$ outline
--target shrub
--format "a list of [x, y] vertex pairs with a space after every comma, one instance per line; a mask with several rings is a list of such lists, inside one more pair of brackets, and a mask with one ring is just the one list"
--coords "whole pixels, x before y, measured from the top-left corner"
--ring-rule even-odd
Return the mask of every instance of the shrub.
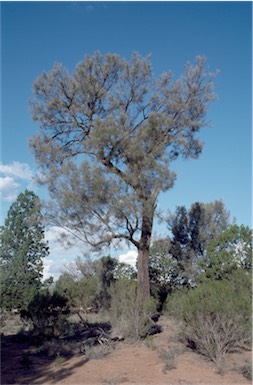
[[46, 290], [35, 296], [33, 300], [29, 303], [27, 312], [26, 310], [21, 312], [22, 319], [31, 323], [33, 329], [33, 333], [38, 336], [49, 338], [59, 336], [64, 330], [67, 323], [67, 319], [69, 311], [66, 305], [67, 299], [63, 297], [56, 293], [51, 294]]
[[167, 309], [169, 313], [178, 319], [183, 321], [182, 334], [192, 348], [205, 355], [215, 362], [221, 362], [223, 354], [239, 347], [246, 343], [250, 343], [251, 337], [251, 298], [250, 291], [242, 285], [242, 287], [235, 287], [230, 281], [211, 281], [203, 284], [197, 288], [189, 291], [182, 291], [177, 293], [167, 300]]
[[164, 363], [163, 372], [166, 373], [170, 370], [172, 369], [176, 369], [175, 358], [175, 353], [174, 355], [173, 351], [167, 351], [163, 349], [159, 352], [159, 357]]
[[67, 305], [70, 306], [71, 310], [75, 312], [78, 316], [81, 322], [85, 325], [87, 325], [87, 309], [90, 307], [96, 307], [96, 299], [97, 283], [95, 277], [91, 277], [87, 279], [83, 280], [75, 281], [66, 274], [60, 277], [56, 284], [55, 291], [58, 295], [64, 297], [67, 301]]
[[110, 317], [113, 328], [117, 329], [119, 332], [123, 334], [125, 338], [140, 338], [147, 335], [151, 325], [152, 324], [151, 317], [156, 311], [156, 301], [152, 298], [144, 301], [139, 298], [137, 294], [137, 285], [135, 281], [124, 279], [119, 279], [111, 288], [111, 302]]
[[250, 361], [248, 361], [240, 368], [240, 372], [244, 375], [243, 376], [249, 380], [252, 380], [252, 365]]

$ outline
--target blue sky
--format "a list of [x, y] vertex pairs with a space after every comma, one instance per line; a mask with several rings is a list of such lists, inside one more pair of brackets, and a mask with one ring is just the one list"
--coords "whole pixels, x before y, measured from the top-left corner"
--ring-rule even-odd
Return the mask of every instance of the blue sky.
[[[9, 207], [17, 195], [27, 187], [35, 190], [38, 195], [44, 197], [44, 192], [34, 185], [31, 178], [36, 172], [36, 166], [28, 146], [28, 138], [35, 134], [38, 129], [31, 119], [28, 102], [32, 95], [32, 83], [41, 72], [50, 70], [55, 62], [60, 62], [71, 71], [85, 54], [91, 54], [98, 49], [101, 53], [115, 52], [129, 59], [133, 51], [137, 51], [142, 55], [152, 54], [153, 71], [157, 75], [171, 68], [176, 77], [183, 71], [185, 63], [193, 60], [199, 54], [206, 56], [211, 71], [221, 70], [216, 82], [217, 101], [212, 104], [207, 116], [210, 126], [201, 130], [200, 137], [206, 143], [199, 160], [179, 161], [172, 165], [177, 174], [177, 180], [173, 189], [160, 196], [159, 205], [160, 209], [174, 211], [177, 205], [184, 205], [188, 208], [194, 201], [209, 202], [221, 198], [233, 217], [237, 217], [237, 223], [251, 226], [251, 190], [252, 62], [251, 42], [252, 2], [236, 2], [1, 2], [1, 91], [2, 101], [1, 138], [2, 142], [0, 171], [2, 196], [1, 219], [2, 224]], [[54, 247], [50, 257], [52, 261], [60, 251]], [[164, 227], [155, 229], [158, 233], [164, 231]]]

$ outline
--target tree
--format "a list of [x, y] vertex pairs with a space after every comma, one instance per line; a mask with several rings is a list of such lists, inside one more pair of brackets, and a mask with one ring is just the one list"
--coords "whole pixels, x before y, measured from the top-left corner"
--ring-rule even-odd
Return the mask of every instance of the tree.
[[81, 257], [77, 257], [73, 262], [68, 263], [65, 267], [65, 273], [61, 274], [64, 276], [65, 275], [73, 280], [77, 280], [88, 279], [94, 276], [95, 276], [96, 272], [95, 265], [95, 261], [91, 259], [90, 255], [87, 255], [82, 258]]
[[114, 272], [114, 276], [115, 280], [123, 279], [136, 280], [137, 276], [137, 273], [135, 268], [129, 264], [124, 262], [120, 262], [118, 261], [115, 268]]
[[172, 240], [168, 252], [178, 261], [178, 265], [181, 271], [182, 278], [182, 282], [187, 285], [195, 285], [198, 273], [198, 267], [199, 261], [206, 255], [208, 242], [215, 240], [219, 237], [220, 233], [227, 229], [229, 225], [229, 213], [226, 209], [222, 201], [215, 201], [210, 203], [201, 203], [197, 202], [191, 205], [190, 209], [188, 210], [183, 206], [177, 207], [175, 214], [170, 214], [168, 221], [169, 228], [172, 233]]
[[158, 196], [161, 191], [166, 191], [174, 185], [175, 173], [170, 170], [170, 164], [181, 155], [185, 158], [197, 158], [201, 152], [202, 144], [197, 136], [198, 131], [206, 124], [205, 117], [209, 103], [213, 98], [213, 76], [206, 71], [205, 58], [197, 57], [195, 65], [187, 64], [183, 76], [179, 79], [173, 82], [171, 72], [164, 73], [156, 80], [153, 75], [149, 58], [143, 58], [135, 53], [129, 62], [115, 54], [102, 55], [97, 51], [93, 56], [86, 56], [71, 74], [58, 63], [49, 73], [43, 73], [33, 84], [34, 99], [32, 103], [33, 120], [40, 125], [40, 132], [31, 139], [30, 144], [38, 165], [43, 173], [41, 183], [48, 186], [52, 201], [50, 213], [52, 220], [59, 225], [63, 226], [92, 246], [101, 247], [114, 241], [124, 240], [133, 244], [138, 250], [138, 286], [140, 295], [149, 296], [148, 259], [154, 218]]
[[93, 308], [97, 308], [97, 281], [95, 276], [81, 279], [76, 281], [69, 273], [65, 272], [59, 278], [56, 283], [55, 288], [55, 293], [61, 296], [67, 300], [68, 307], [70, 305], [70, 310], [78, 315], [80, 319], [83, 323], [87, 323], [87, 311], [89, 307]]
[[252, 232], [249, 227], [233, 225], [218, 235], [217, 239], [215, 239], [210, 241], [207, 246], [207, 253], [205, 258], [200, 261], [200, 266], [203, 271], [200, 277], [200, 281], [211, 280], [219, 280], [227, 278], [235, 271], [239, 269], [244, 270], [247, 272], [251, 271], [252, 267]]
[[98, 309], [108, 310], [110, 306], [111, 295], [110, 294], [110, 287], [116, 280], [123, 279], [130, 279], [135, 278], [135, 270], [130, 265], [123, 263], [109, 256], [104, 256], [96, 260], [91, 260], [87, 255], [85, 259], [78, 258], [70, 264], [66, 265], [66, 270], [58, 279], [55, 286], [58, 293], [67, 297], [69, 301], [70, 306], [77, 308], [78, 307], [87, 308], [92, 306]]
[[117, 260], [109, 256], [104, 256], [95, 262], [95, 269], [98, 286], [98, 299], [99, 305], [101, 309], [108, 310], [110, 306], [110, 301], [111, 297], [110, 292], [110, 288], [111, 284], [115, 281], [115, 271], [118, 264]]
[[2, 306], [9, 308], [26, 308], [29, 302], [38, 291], [41, 286], [41, 282], [43, 269], [43, 258], [48, 255], [49, 249], [44, 239], [44, 233], [43, 218], [41, 212], [41, 206], [39, 198], [31, 191], [25, 190], [25, 192], [20, 194], [10, 208], [4, 225], [1, 230], [0, 257], [1, 285], [1, 292]]

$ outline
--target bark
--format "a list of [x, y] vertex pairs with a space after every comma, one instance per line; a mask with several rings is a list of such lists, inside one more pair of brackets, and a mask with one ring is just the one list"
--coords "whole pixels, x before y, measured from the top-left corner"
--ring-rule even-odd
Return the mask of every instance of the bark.
[[144, 206], [143, 212], [142, 229], [140, 242], [138, 252], [138, 270], [137, 274], [138, 290], [138, 294], [144, 299], [148, 299], [150, 296], [150, 290], [149, 273], [148, 266], [149, 258], [149, 254], [151, 239], [155, 207], [154, 203], [147, 202]]
[[139, 249], [138, 254], [138, 271], [137, 275], [138, 287], [138, 293], [141, 297], [146, 298], [144, 299], [149, 298], [150, 294], [150, 286], [149, 279], [148, 264], [149, 252], [149, 248], [142, 248], [144, 249]]

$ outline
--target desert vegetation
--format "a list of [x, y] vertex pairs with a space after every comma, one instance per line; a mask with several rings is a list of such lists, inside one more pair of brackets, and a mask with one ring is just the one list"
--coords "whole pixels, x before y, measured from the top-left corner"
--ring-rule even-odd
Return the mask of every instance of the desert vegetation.
[[[179, 328], [180, 348], [164, 347], [158, 351], [158, 357], [165, 362], [164, 372], [176, 368], [176, 358], [188, 348], [215, 363], [220, 372], [224, 371], [224, 361], [231, 352], [249, 350], [251, 346], [252, 246], [252, 230], [231, 220], [229, 213], [222, 201], [192, 203], [191, 207], [179, 206], [171, 213], [157, 213], [158, 195], [173, 187], [176, 176], [170, 165], [179, 157], [197, 159], [203, 147], [197, 134], [204, 125], [208, 104], [214, 99], [213, 86], [214, 75], [206, 71], [206, 59], [198, 56], [194, 64], [187, 64], [183, 75], [173, 82], [171, 71], [154, 80], [150, 60], [133, 53], [130, 63], [114, 54], [102, 55], [98, 52], [91, 56], [85, 57], [72, 74], [58, 64], [50, 71], [41, 75], [33, 84], [34, 98], [31, 103], [33, 118], [40, 126], [40, 131], [29, 142], [41, 172], [39, 182], [48, 188], [50, 201], [43, 205], [34, 192], [25, 190], [11, 206], [0, 235], [1, 312], [1, 329], [5, 361], [12, 343], [23, 343], [24, 353], [19, 363], [29, 371], [35, 360], [51, 358], [58, 366], [76, 355], [83, 356], [84, 362], [111, 354], [118, 343], [145, 343], [153, 349], [152, 336], [164, 331], [158, 319], [175, 321]], [[90, 246], [88, 253], [69, 264], [55, 282], [52, 278], [43, 281], [43, 261], [50, 251], [44, 236], [45, 226], [54, 224], [70, 231], [70, 244], [77, 238]], [[104, 246], [109, 246], [115, 253], [121, 242], [135, 247], [138, 253], [136, 266], [130, 266], [105, 253]], [[167, 233], [161, 238], [153, 236], [153, 227], [156, 214], [166, 223]], [[246, 362], [241, 371], [245, 377], [250, 378], [249, 366]]]
[[[159, 323], [159, 318], [175, 321], [178, 326], [177, 340], [179, 345], [169, 349], [169, 339], [167, 347], [157, 348], [158, 357], [164, 364], [164, 374], [176, 367], [177, 358], [187, 350], [192, 350], [214, 362], [219, 373], [224, 373], [226, 357], [231, 353], [249, 351], [251, 347], [252, 317], [252, 302], [251, 259], [252, 243], [250, 228], [229, 223], [229, 215], [222, 202], [217, 201], [209, 204], [193, 204], [189, 210], [181, 207], [168, 217], [168, 238], [155, 240], [151, 247], [149, 266], [151, 296], [145, 300], [138, 295], [136, 269], [109, 256], [105, 256], [95, 259], [89, 257], [79, 258], [66, 267], [57, 281], [37, 279], [41, 271], [40, 263], [27, 264], [30, 268], [29, 275], [36, 278], [13, 281], [13, 287], [7, 287], [11, 273], [22, 256], [24, 249], [23, 262], [25, 267], [28, 243], [23, 240], [23, 234], [18, 234], [21, 247], [19, 256], [16, 260], [9, 238], [14, 241], [16, 228], [10, 221], [14, 216], [9, 215], [5, 226], [2, 230], [1, 287], [3, 295], [1, 305], [1, 326], [3, 351], [7, 354], [5, 347], [10, 343], [25, 346], [24, 352], [19, 364], [28, 373], [35, 359], [52, 360], [59, 366], [73, 357], [82, 355], [87, 360], [99, 359], [107, 356], [113, 352], [118, 343], [134, 343], [143, 341], [150, 349], [154, 349], [153, 338], [155, 334], [162, 332], [163, 328]], [[33, 230], [40, 217], [34, 213], [41, 210], [39, 203], [32, 192], [26, 192], [19, 197], [10, 210], [11, 215], [25, 195], [32, 202], [36, 201], [36, 210], [20, 210]], [[238, 370], [246, 378], [251, 378], [251, 366], [247, 360]], [[206, 231], [211, 228], [214, 217], [220, 229], [217, 233]], [[41, 236], [37, 245], [36, 252], [42, 244], [42, 250], [49, 251]], [[37, 275], [30, 269], [39, 266]], [[37, 252], [38, 262], [42, 258], [41, 253]], [[43, 234], [43, 227], [41, 223], [38, 230]]]

